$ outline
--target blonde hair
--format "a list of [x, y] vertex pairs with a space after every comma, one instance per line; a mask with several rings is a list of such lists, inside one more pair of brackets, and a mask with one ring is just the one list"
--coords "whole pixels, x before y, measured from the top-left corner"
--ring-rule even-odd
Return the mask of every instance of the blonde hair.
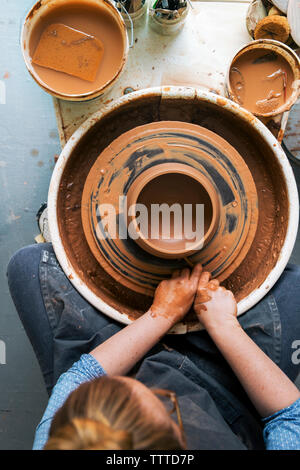
[[44, 448], [46, 450], [171, 450], [182, 449], [183, 445], [170, 418], [166, 420], [164, 425], [153, 416], [148, 410], [143, 407], [142, 401], [134, 391], [134, 387], [117, 377], [103, 377], [83, 384], [71, 394], [63, 406], [58, 411], [53, 420], [50, 431], [49, 439]]

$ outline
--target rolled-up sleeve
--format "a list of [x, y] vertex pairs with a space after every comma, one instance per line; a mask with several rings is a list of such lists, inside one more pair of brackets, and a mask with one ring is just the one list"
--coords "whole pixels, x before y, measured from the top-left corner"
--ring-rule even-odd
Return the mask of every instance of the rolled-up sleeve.
[[283, 409], [271, 416], [262, 420], [264, 424], [264, 439], [267, 450], [300, 450], [300, 399], [299, 399], [288, 407]]
[[94, 357], [89, 354], [84, 354], [69, 370], [60, 377], [54, 388], [43, 417], [36, 430], [35, 438], [33, 446], [33, 450], [42, 450], [47, 442], [52, 421], [54, 416], [58, 410], [65, 402], [70, 394], [83, 383], [90, 381], [106, 374], [101, 366]]

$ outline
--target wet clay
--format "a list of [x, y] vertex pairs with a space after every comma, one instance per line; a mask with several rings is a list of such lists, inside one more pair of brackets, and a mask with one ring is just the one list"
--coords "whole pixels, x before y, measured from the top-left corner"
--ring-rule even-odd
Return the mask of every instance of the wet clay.
[[[200, 263], [220, 280], [227, 279], [245, 257], [254, 238], [258, 220], [257, 199], [255, 185], [250, 172], [242, 158], [223, 138], [202, 127], [192, 124], [173, 121], [163, 121], [137, 127], [115, 139], [99, 156], [88, 175], [83, 190], [81, 210], [83, 227], [86, 239], [93, 254], [99, 263], [118, 282], [131, 289], [144, 294], [153, 293], [158, 283], [162, 280], [171, 276], [172, 272], [185, 266], [181, 258], [188, 256], [189, 262], [193, 265]], [[142, 189], [159, 175], [177, 172], [196, 180], [209, 191], [213, 206], [212, 223], [203, 240], [203, 245], [199, 250], [202, 234], [182, 252], [165, 250], [161, 243], [157, 249], [142, 237], [131, 240], [126, 231], [123, 237], [115, 234], [115, 226], [127, 227], [123, 209], [119, 204], [119, 197], [127, 196], [129, 207], [135, 204]], [[105, 213], [101, 213], [101, 207], [106, 210], [106, 203], [115, 209], [109, 216], [110, 222], [108, 225]], [[134, 226], [134, 236], [138, 233]], [[173, 195], [178, 201], [178, 186], [177, 195]]]
[[[151, 295], [144, 295], [125, 287], [109, 274], [97, 260], [90, 249], [83, 230], [81, 215], [81, 204], [82, 194], [86, 179], [99, 154], [117, 137], [136, 126], [160, 120], [176, 120], [196, 123], [216, 133], [228, 141], [240, 153], [251, 172], [257, 190], [259, 213], [258, 224], [254, 240], [244, 260], [230, 275], [224, 283], [225, 287], [233, 291], [239, 302], [262, 284], [277, 262], [286, 236], [289, 208], [286, 188], [280, 165], [275, 159], [272, 149], [251, 126], [251, 122], [244, 122], [222, 107], [196, 99], [165, 98], [162, 102], [160, 94], [154, 94], [147, 97], [136, 99], [122, 106], [94, 126], [82, 140], [70, 157], [64, 171], [61, 181], [57, 204], [59, 229], [65, 250], [72, 266], [84, 283], [107, 304], [134, 319], [146, 311], [152, 303]], [[192, 314], [185, 320], [192, 325], [195, 321]]]
[[253, 49], [247, 51], [242, 54], [233, 62], [230, 72], [230, 84], [236, 100], [245, 108], [249, 110], [253, 113], [264, 114], [274, 112], [286, 103], [292, 93], [293, 73], [290, 65], [284, 58], [273, 51]]
[[102, 42], [93, 36], [88, 35], [62, 24], [53, 24], [46, 28], [43, 33], [34, 54], [32, 62], [37, 65], [80, 78], [94, 83], [104, 51]]
[[[148, 214], [148, 227], [151, 227], [151, 204], [166, 204], [170, 207], [174, 204], [179, 204], [184, 214], [184, 204], [190, 204], [192, 207], [192, 211], [189, 230], [194, 233], [196, 229], [196, 205], [204, 204], [204, 235], [210, 227], [212, 219], [212, 204], [209, 196], [204, 187], [195, 180], [185, 175], [173, 173], [169, 174], [163, 175], [157, 177], [147, 184], [142, 190], [136, 202], [142, 204], [147, 208]], [[186, 244], [195, 241], [195, 237], [189, 240], [184, 237], [184, 221], [182, 218], [182, 224], [177, 234], [174, 225], [174, 213], [172, 213], [170, 219], [170, 239], [165, 239], [163, 232], [162, 222], [160, 219], [159, 228], [159, 239], [152, 238], [150, 233], [148, 237], [150, 243], [156, 248], [159, 253], [160, 249], [171, 251], [184, 251], [186, 248]]]
[[[87, 0], [84, 3], [77, 0], [71, 0], [64, 2], [50, 4], [47, 13], [40, 18], [33, 30], [30, 39], [29, 47], [31, 58], [35, 53], [42, 35], [47, 28], [54, 24], [61, 24], [69, 27], [96, 38], [103, 44], [104, 51], [103, 56], [95, 74], [95, 79], [91, 82], [82, 79], [56, 70], [52, 70], [33, 63], [34, 69], [46, 87], [56, 93], [61, 94], [75, 95], [89, 93], [102, 88], [116, 76], [119, 72], [124, 59], [125, 41], [120, 25], [117, 20], [104, 4], [95, 5]], [[85, 59], [83, 56], [83, 63]]]

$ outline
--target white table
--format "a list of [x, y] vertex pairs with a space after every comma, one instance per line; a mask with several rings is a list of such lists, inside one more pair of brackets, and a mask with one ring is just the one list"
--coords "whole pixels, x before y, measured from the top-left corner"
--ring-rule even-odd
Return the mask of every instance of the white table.
[[251, 40], [246, 27], [245, 20], [249, 1], [197, 2], [193, 2], [183, 30], [176, 36], [163, 36], [153, 31], [149, 26], [147, 16], [145, 24], [134, 31], [134, 46], [130, 50], [128, 60], [123, 74], [112, 90], [105, 96], [89, 102], [75, 103], [54, 99], [55, 108], [60, 138], [62, 147], [73, 133], [88, 117], [99, 109], [102, 105], [122, 96], [126, 88], [131, 88], [135, 90], [164, 85], [188, 85], [208, 89], [219, 94], [224, 95], [224, 82], [228, 66], [236, 51]]
[[[130, 51], [125, 69], [121, 77], [112, 90], [104, 96], [89, 102], [76, 103], [53, 99], [60, 141], [62, 148], [72, 134], [82, 123], [102, 106], [122, 96], [126, 89], [138, 90], [155, 86], [174, 85], [186, 85], [206, 89], [224, 96], [224, 82], [229, 64], [238, 49], [252, 39], [247, 31], [245, 19], [250, 0], [227, 0], [216, 2], [209, 0], [192, 2], [192, 8], [187, 18], [183, 31], [176, 36], [163, 36], [154, 32], [149, 26], [147, 16], [145, 25], [134, 30], [134, 46]], [[300, 159], [300, 103], [292, 108], [292, 112], [284, 114], [281, 123], [282, 132], [277, 133], [285, 136], [285, 141], [289, 149]]]

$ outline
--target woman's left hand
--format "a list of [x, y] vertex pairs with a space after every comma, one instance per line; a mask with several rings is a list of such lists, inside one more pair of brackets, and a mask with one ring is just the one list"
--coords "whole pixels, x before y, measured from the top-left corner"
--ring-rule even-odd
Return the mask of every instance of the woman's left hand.
[[161, 316], [169, 319], [171, 324], [173, 325], [183, 319], [190, 309], [194, 301], [202, 269], [202, 265], [198, 264], [193, 268], [192, 274], [187, 267], [181, 271], [175, 271], [170, 280], [165, 280], [160, 283], [156, 290], [153, 303], [150, 310], [153, 317], [157, 316]]

